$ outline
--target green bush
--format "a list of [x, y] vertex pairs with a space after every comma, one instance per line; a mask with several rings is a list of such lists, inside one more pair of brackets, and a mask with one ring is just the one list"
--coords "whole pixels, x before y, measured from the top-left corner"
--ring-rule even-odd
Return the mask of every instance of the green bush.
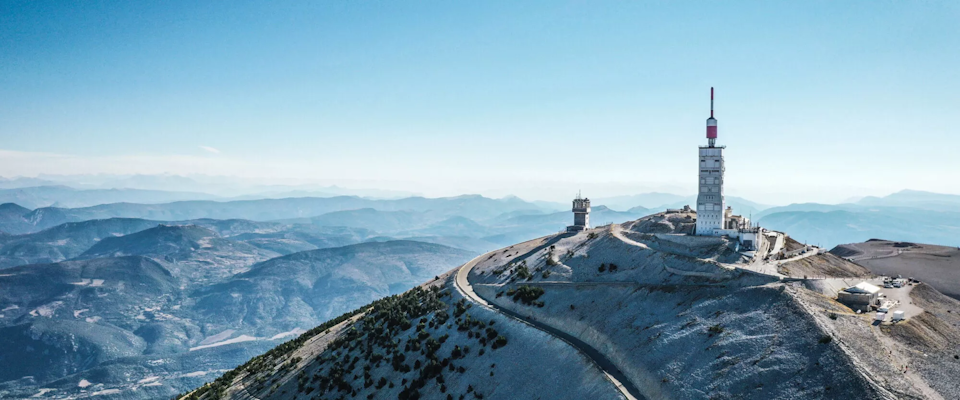
[[517, 269], [516, 275], [518, 279], [524, 280], [528, 280], [532, 278], [533, 274], [531, 273], [527, 267], [525, 262], [524, 261]]
[[[544, 289], [540, 287], [536, 286], [522, 285], [516, 289], [512, 295], [512, 299], [516, 302], [520, 302], [527, 305], [533, 305], [538, 298], [544, 294]], [[509, 290], [507, 294], [510, 294]]]

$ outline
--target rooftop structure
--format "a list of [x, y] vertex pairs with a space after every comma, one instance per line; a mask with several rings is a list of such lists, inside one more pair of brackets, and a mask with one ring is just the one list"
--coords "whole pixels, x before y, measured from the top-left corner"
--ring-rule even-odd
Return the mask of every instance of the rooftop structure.
[[567, 227], [567, 232], [577, 232], [589, 229], [589, 224], [590, 202], [589, 198], [582, 198], [580, 193], [578, 192], [577, 196], [572, 203], [572, 211], [574, 214], [574, 224]]

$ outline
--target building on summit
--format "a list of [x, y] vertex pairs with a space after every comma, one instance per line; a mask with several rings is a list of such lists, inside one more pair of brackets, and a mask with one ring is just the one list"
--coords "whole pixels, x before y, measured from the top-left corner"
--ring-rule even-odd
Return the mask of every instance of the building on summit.
[[714, 116], [714, 89], [711, 88], [710, 116], [706, 122], [706, 137], [708, 141], [708, 145], [699, 147], [699, 175], [697, 205], [696, 210], [697, 216], [695, 234], [699, 236], [726, 236], [738, 239], [743, 249], [755, 249], [759, 246], [762, 239], [762, 228], [751, 225], [749, 219], [742, 216], [734, 215], [731, 207], [726, 206], [724, 195], [724, 184], [725, 162], [723, 154], [725, 146], [717, 146], [716, 141], [718, 137], [717, 121]]
[[578, 191], [577, 197], [572, 201], [572, 211], [574, 214], [574, 224], [567, 227], [567, 232], [577, 232], [589, 229], [589, 224], [590, 202], [589, 198], [582, 198]]
[[723, 152], [725, 146], [716, 147], [717, 131], [717, 121], [714, 117], [713, 112], [714, 91], [711, 87], [711, 99], [710, 116], [707, 120], [707, 127], [706, 136], [708, 140], [708, 145], [699, 147], [699, 188], [696, 209], [697, 213], [696, 234], [702, 236], [719, 236], [718, 230], [726, 229], [726, 211], [723, 187], [724, 172], [725, 170]]

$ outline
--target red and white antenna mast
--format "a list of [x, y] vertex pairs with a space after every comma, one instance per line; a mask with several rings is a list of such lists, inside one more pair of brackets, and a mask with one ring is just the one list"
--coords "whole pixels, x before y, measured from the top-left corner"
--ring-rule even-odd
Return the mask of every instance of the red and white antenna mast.
[[707, 119], [707, 132], [706, 136], [708, 139], [708, 143], [709, 147], [715, 147], [715, 143], [717, 136], [717, 121], [714, 117], [714, 89], [715, 88], [711, 87], [710, 114], [710, 118]]

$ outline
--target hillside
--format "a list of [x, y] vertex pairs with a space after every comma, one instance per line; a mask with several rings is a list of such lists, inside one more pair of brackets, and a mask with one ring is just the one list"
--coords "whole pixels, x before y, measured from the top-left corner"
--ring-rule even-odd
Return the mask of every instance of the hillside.
[[906, 322], [873, 325], [871, 316], [856, 314], [834, 300], [837, 288], [872, 277], [869, 272], [838, 257], [810, 252], [791, 258], [817, 279], [787, 276], [747, 253], [737, 256], [726, 239], [677, 235], [691, 223], [691, 214], [655, 215], [634, 222], [573, 234], [556, 234], [489, 252], [409, 293], [373, 303], [325, 324], [227, 374], [187, 397], [287, 399], [304, 396], [375, 398], [573, 398], [750, 398], [763, 399], [856, 398], [953, 398], [957, 396], [960, 346], [960, 303], [923, 284], [890, 292], [912, 302]]
[[215, 232], [207, 228], [194, 225], [161, 225], [141, 231], [123, 236], [104, 238], [76, 258], [81, 259], [120, 257], [134, 255], [149, 257], [162, 263], [186, 286], [195, 286], [222, 279], [247, 270], [253, 264], [278, 256], [275, 252], [264, 250], [249, 244], [223, 238]]
[[396, 294], [468, 260], [475, 253], [434, 244], [409, 241], [391, 241], [380, 243], [374, 242], [336, 248], [307, 251], [276, 258], [252, 266], [249, 272], [237, 275], [222, 283], [204, 288], [195, 293], [196, 308], [205, 322], [213, 324], [240, 324], [273, 332], [313, 326], [355, 307], [392, 294]]
[[93, 365], [138, 354], [146, 350], [149, 344], [133, 333], [138, 318], [144, 311], [168, 303], [177, 291], [177, 283], [170, 273], [159, 264], [143, 257], [125, 257], [119, 258], [16, 267], [5, 270], [0, 277], [0, 307], [3, 311], [0, 321], [0, 342], [5, 350], [1, 354], [0, 382], [30, 376], [40, 382], [81, 371], [86, 364]]
[[[486, 309], [472, 306], [452, 288], [452, 274], [446, 274], [430, 285], [378, 301], [326, 323], [224, 375], [212, 385], [204, 386], [188, 398], [237, 398], [288, 399], [302, 395], [323, 398], [461, 398], [572, 398], [619, 399], [615, 388], [579, 354], [561, 341], [539, 331], [528, 329], [521, 323]], [[529, 371], [538, 371], [538, 375], [532, 376]]]
[[65, 223], [36, 233], [9, 236], [0, 238], [0, 268], [29, 264], [58, 262], [76, 257], [104, 238], [125, 235], [157, 226], [160, 222], [137, 219], [127, 219], [116, 218], [104, 220], [95, 220]]
[[[378, 298], [403, 291], [470, 258], [474, 253], [433, 244], [407, 241], [376, 242], [292, 254], [256, 263], [265, 253], [249, 244], [221, 237], [215, 230], [195, 225], [173, 226], [161, 225], [131, 234], [103, 239], [77, 259], [58, 263], [24, 265], [0, 270], [0, 345], [9, 350], [0, 353], [0, 398], [25, 398], [44, 391], [43, 397], [68, 398], [113, 394], [121, 398], [145, 399], [168, 398], [215, 376], [335, 315], [345, 312]], [[241, 223], [219, 224], [240, 230]], [[249, 272], [234, 275], [235, 269]]]
[[[264, 254], [274, 254], [285, 255], [300, 251], [342, 246], [359, 243], [375, 234], [363, 229], [340, 227], [328, 227], [305, 224], [251, 221], [247, 220], [219, 220], [207, 219], [166, 222], [127, 218], [111, 218], [78, 222], [69, 222], [37, 232], [15, 235], [0, 235], [0, 268], [29, 264], [59, 262], [79, 256], [103, 239], [131, 234], [163, 224], [170, 225], [196, 225], [215, 232], [225, 239], [248, 244], [262, 250]], [[146, 250], [131, 250], [129, 254], [147, 254]], [[100, 249], [92, 253], [101, 253]], [[245, 249], [250, 252], [255, 250]]]
[[913, 277], [928, 284], [943, 294], [960, 300], [960, 248], [913, 243], [882, 240], [870, 240], [866, 242], [840, 245], [829, 251], [837, 256], [850, 259], [878, 275]]

